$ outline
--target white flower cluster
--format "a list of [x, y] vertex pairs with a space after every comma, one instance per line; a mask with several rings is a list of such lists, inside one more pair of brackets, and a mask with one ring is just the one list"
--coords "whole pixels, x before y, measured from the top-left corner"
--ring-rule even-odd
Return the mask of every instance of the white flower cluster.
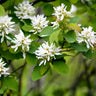
[[20, 30], [20, 32], [17, 36], [16, 34], [14, 40], [11, 41], [16, 45], [11, 46], [13, 49], [14, 47], [16, 52], [19, 46], [20, 47], [21, 45], [23, 53], [23, 57], [25, 60], [26, 57], [25, 52], [28, 51], [29, 51], [29, 45], [31, 44], [32, 40], [28, 38], [31, 36], [29, 35], [26, 37], [25, 37], [23, 32]]
[[87, 44], [87, 48], [90, 48], [90, 46], [93, 47], [95, 46], [93, 46], [96, 42], [96, 34], [95, 36], [96, 33], [93, 31], [91, 30], [93, 29], [90, 25], [88, 28], [84, 28], [84, 26], [82, 31], [80, 31], [82, 32], [77, 34], [77, 39], [78, 43], [85, 42]]
[[7, 71], [10, 69], [5, 67], [6, 63], [3, 62], [5, 61], [2, 61], [2, 57], [0, 60], [0, 78], [2, 74], [3, 75], [9, 75], [9, 73]]
[[43, 16], [45, 15], [39, 15], [35, 16], [31, 18], [32, 22], [32, 26], [35, 28], [32, 30], [30, 30], [30, 32], [34, 32], [34, 34], [36, 34], [42, 31], [42, 29], [43, 29], [48, 26], [48, 22], [50, 22], [45, 19], [47, 18]]
[[51, 60], [51, 58], [52, 56], [55, 60], [55, 55], [61, 55], [60, 51], [62, 50], [58, 47], [56, 49], [55, 44], [51, 43], [51, 45], [47, 44], [49, 43], [47, 42], [44, 43], [38, 48], [39, 49], [34, 52], [35, 53], [37, 58], [41, 60], [42, 60], [39, 65], [39, 66], [43, 64], [43, 62], [45, 66], [46, 62]]
[[11, 22], [11, 18], [12, 19], [10, 16], [9, 18], [7, 14], [6, 16], [1, 16], [0, 19], [0, 36], [2, 36], [1, 40], [1, 44], [4, 40], [4, 37], [8, 37], [5, 35], [9, 35], [8, 34], [13, 32], [14, 30], [13, 26], [14, 28], [14, 22]]
[[69, 10], [69, 12], [65, 9], [67, 8], [62, 2], [61, 6], [55, 7], [53, 7], [55, 12], [56, 13], [54, 13], [51, 15], [56, 16], [56, 18], [57, 18], [55, 22], [51, 22], [52, 25], [53, 23], [53, 26], [57, 27], [55, 28], [59, 27], [59, 22], [63, 20], [65, 16], [66, 17], [70, 17], [71, 12]]
[[16, 7], [15, 5], [15, 9], [18, 11], [15, 11], [16, 16], [20, 19], [30, 19], [35, 13], [35, 8], [28, 2], [30, 1], [24, 1], [21, 3]]

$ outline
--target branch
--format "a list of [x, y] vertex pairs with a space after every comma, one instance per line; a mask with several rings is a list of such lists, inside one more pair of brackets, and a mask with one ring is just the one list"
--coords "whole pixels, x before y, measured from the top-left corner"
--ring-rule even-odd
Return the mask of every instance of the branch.
[[[91, 62], [88, 64], [88, 67], [86, 63], [86, 59], [80, 58], [83, 59], [83, 62], [84, 64], [83, 64], [85, 69], [83, 72], [80, 73], [80, 75], [75, 79], [75, 81], [71, 87], [66, 90], [69, 91], [72, 90], [72, 93], [71, 96], [75, 96], [76, 91], [80, 82], [83, 81], [83, 77], [86, 76], [85, 80], [86, 79], [87, 85], [89, 90], [91, 89], [90, 80], [89, 80], [90, 78], [89, 78], [94, 73], [93, 71], [91, 72], [89, 77], [88, 70], [91, 64]], [[90, 94], [90, 90], [88, 96], [93, 96], [92, 94]], [[85, 64], [86, 64], [86, 65]], [[90, 94], [90, 95], [89, 94]]]
[[12, 73], [16, 72], [20, 69], [23, 68], [24, 65], [23, 65], [19, 67], [12, 72]]
[[21, 71], [19, 78], [19, 89], [18, 87], [19, 96], [21, 96], [21, 91], [22, 81], [22, 77], [23, 73], [26, 63], [27, 62], [25, 62]]
[[66, 90], [68, 91], [72, 90], [72, 92], [71, 96], [75, 96], [76, 88], [77, 88], [79, 83], [81, 82], [82, 78], [85, 74], [85, 72], [83, 72], [78, 76], [80, 77], [77, 77], [75, 81], [71, 87]]
[[73, 50], [75, 49], [69, 49], [65, 50], [61, 50], [61, 52], [68, 52]]
[[83, 77], [84, 76], [86, 76], [86, 78], [85, 78], [87, 83], [88, 89], [88, 96], [93, 96], [93, 93], [91, 91], [91, 86], [90, 77], [93, 73], [92, 71], [89, 76], [88, 71], [88, 70], [91, 64], [89, 62], [89, 66], [87, 66], [86, 61], [86, 59], [83, 59], [84, 64], [83, 64], [85, 69], [79, 76], [79, 78], [78, 76], [72, 86], [68, 89], [66, 90], [68, 91], [72, 90], [72, 92], [71, 96], [75, 96], [75, 93], [77, 88]]
[[[8, 64], [10, 65], [12, 70], [14, 71], [15, 69], [13, 65], [12, 66], [12, 61], [10, 60], [8, 60]], [[19, 73], [17, 72], [16, 72], [17, 74]]]

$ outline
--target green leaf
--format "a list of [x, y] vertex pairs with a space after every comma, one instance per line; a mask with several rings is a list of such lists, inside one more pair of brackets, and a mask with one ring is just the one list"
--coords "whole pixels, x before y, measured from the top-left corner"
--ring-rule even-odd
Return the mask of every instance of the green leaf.
[[14, 4], [14, 0], [7, 0], [7, 1], [3, 3], [3, 5], [5, 9], [10, 9], [8, 10], [13, 9]]
[[22, 2], [24, 1], [22, 0], [14, 0], [14, 4], [17, 5]]
[[34, 41], [35, 40], [38, 38], [38, 35], [31, 34], [30, 39]]
[[45, 66], [43, 63], [40, 67], [40, 74], [43, 75], [48, 71], [50, 64], [49, 66], [49, 62], [47, 62]]
[[70, 0], [70, 2], [75, 4], [76, 2], [77, 4], [78, 0]]
[[58, 73], [62, 75], [64, 75], [69, 72], [69, 69], [67, 65], [66, 65], [64, 60], [59, 60], [59, 59], [55, 61], [53, 61], [53, 66]]
[[50, 35], [49, 39], [50, 43], [54, 42], [54, 41], [58, 42], [58, 37], [61, 30], [62, 29], [57, 29]]
[[96, 5], [95, 2], [92, 6], [88, 7], [88, 11], [87, 9], [89, 15], [94, 16], [96, 15], [95, 10], [96, 12]]
[[4, 81], [4, 78], [1, 78], [1, 85], [0, 90], [0, 94], [4, 94], [3, 93], [6, 88], [6, 85]]
[[71, 46], [76, 50], [83, 52], [87, 52], [88, 50], [89, 49], [85, 46], [87, 45], [81, 45], [77, 43], [72, 43]]
[[69, 23], [67, 26], [69, 29], [74, 30], [78, 32], [81, 32], [81, 29], [79, 25], [74, 23]]
[[18, 83], [15, 79], [10, 77], [6, 77], [5, 80], [7, 87], [8, 88], [12, 90], [17, 91], [18, 89]]
[[92, 58], [92, 52], [93, 51], [89, 50], [86, 52], [82, 52], [83, 55], [88, 58]]
[[70, 18], [69, 24], [70, 23], [77, 23], [80, 19], [80, 17], [76, 17], [78, 16], [74, 17]]
[[42, 37], [43, 40], [48, 41], [49, 41], [49, 36], [45, 37]]
[[3, 77], [5, 78], [1, 78], [1, 84], [0, 93], [3, 93], [6, 88], [10, 89], [14, 91], [18, 91], [18, 83], [14, 78], [8, 77]]
[[52, 4], [48, 4], [48, 3], [44, 6], [43, 10], [46, 16], [48, 16], [52, 15], [53, 11], [54, 13], [53, 5]]
[[40, 32], [39, 36], [43, 37], [44, 36], [50, 36], [48, 35], [52, 34], [53, 30], [54, 32], [53, 27], [49, 26], [45, 28]]
[[10, 60], [23, 58], [22, 55], [22, 53], [14, 54], [10, 53], [9, 50], [3, 51], [1, 48], [0, 50], [0, 54], [6, 58], [6, 59]]
[[76, 41], [76, 35], [74, 31], [72, 30], [70, 31], [65, 34], [64, 33], [65, 40], [66, 38], [67, 42], [72, 43]]
[[34, 54], [35, 50], [37, 50], [40, 45], [40, 43], [38, 42], [32, 42], [30, 46], [30, 48], [28, 52], [29, 53]]
[[40, 66], [36, 65], [38, 66], [35, 66], [34, 70], [33, 68], [32, 76], [31, 76], [33, 81], [34, 81], [39, 79], [43, 76], [45, 75], [41, 75], [40, 72]]
[[21, 28], [25, 31], [29, 31], [28, 32], [34, 28], [30, 25], [26, 25], [28, 24], [25, 25]]
[[15, 52], [14, 50], [16, 49], [10, 47], [9, 50], [10, 53], [15, 54], [19, 53], [21, 50], [21, 48], [17, 48], [19, 49]]
[[33, 6], [36, 8], [39, 7], [43, 7], [47, 4], [45, 2], [41, 1], [37, 3]]
[[26, 53], [26, 59], [27, 63], [31, 65], [35, 65], [37, 63], [37, 59], [35, 55], [34, 54]]
[[93, 52], [93, 57], [96, 58], [96, 52]]
[[[7, 36], [12, 39], [16, 37], [12, 34], [10, 32]], [[8, 39], [6, 39], [11, 42], [13, 41]]]
[[72, 5], [70, 1], [68, 0], [60, 0], [60, 3], [64, 3], [67, 7], [67, 11], [69, 11], [71, 9], [71, 5]]
[[7, 45], [5, 41], [4, 40], [1, 44], [2, 48], [4, 51], [7, 50]]
[[3, 16], [5, 13], [5, 11], [2, 5], [0, 5], [0, 16]]

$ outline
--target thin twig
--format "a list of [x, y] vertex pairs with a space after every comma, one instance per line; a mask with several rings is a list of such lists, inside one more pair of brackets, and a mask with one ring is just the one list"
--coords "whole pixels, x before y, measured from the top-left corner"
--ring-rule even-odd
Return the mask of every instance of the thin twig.
[[12, 72], [11, 73], [17, 72], [19, 69], [23, 68], [24, 65], [23, 65], [19, 67]]
[[61, 50], [61, 52], [68, 52], [73, 50], [75, 49], [69, 49], [65, 50]]
[[[12, 61], [10, 60], [9, 59], [8, 63], [13, 71], [15, 70], [14, 66], [12, 65]], [[17, 70], [16, 73], [18, 74]]]

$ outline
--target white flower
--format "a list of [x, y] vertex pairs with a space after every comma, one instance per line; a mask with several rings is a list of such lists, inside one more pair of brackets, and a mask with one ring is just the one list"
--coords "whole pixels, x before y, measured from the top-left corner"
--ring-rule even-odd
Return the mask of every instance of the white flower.
[[28, 2], [30, 1], [24, 1], [21, 3], [16, 7], [15, 5], [15, 9], [18, 11], [15, 11], [16, 16], [20, 19], [30, 19], [35, 13], [35, 8]]
[[77, 34], [77, 39], [78, 43], [85, 42], [87, 44], [87, 48], [90, 48], [90, 46], [93, 47], [95, 46], [93, 46], [96, 42], [96, 38], [95, 34], [96, 34], [93, 30], [92, 32], [92, 27], [90, 25], [88, 28], [84, 28], [83, 26], [83, 31], [80, 31], [82, 32]]
[[44, 66], [48, 60], [49, 62], [52, 56], [55, 60], [55, 55], [61, 55], [60, 51], [62, 50], [58, 47], [56, 49], [55, 44], [51, 43], [51, 45], [47, 44], [49, 43], [47, 42], [44, 43], [38, 48], [39, 49], [34, 52], [37, 56], [36, 57], [42, 61], [40, 62], [39, 66], [43, 64], [44, 62]]
[[53, 25], [54, 29], [58, 28], [59, 26], [59, 21], [56, 20], [56, 21], [50, 23]]
[[0, 78], [2, 74], [3, 75], [9, 75], [9, 73], [7, 71], [10, 69], [5, 67], [6, 63], [3, 62], [5, 61], [2, 61], [2, 57], [0, 60]]
[[13, 26], [14, 28], [14, 22], [11, 22], [11, 18], [12, 19], [10, 16], [9, 18], [7, 14], [6, 16], [1, 16], [0, 19], [0, 36], [2, 36], [1, 40], [1, 44], [4, 40], [4, 36], [5, 38], [7, 34], [8, 36], [8, 34], [13, 32], [14, 30]]
[[67, 8], [62, 2], [61, 6], [55, 7], [53, 7], [55, 11], [56, 12], [52, 14], [57, 17], [57, 20], [58, 18], [61, 22], [64, 18], [64, 17], [68, 17], [66, 16], [70, 17], [71, 12], [69, 10], [69, 12], [65, 9]]
[[34, 34], [36, 34], [40, 32], [46, 27], [48, 26], [48, 22], [50, 21], [46, 21], [46, 17], [43, 16], [45, 15], [38, 15], [36, 16], [35, 16], [31, 18], [32, 22], [32, 26], [35, 28], [32, 30], [30, 30], [30, 32], [34, 32]]
[[51, 15], [56, 16], [56, 18], [57, 18], [55, 22], [51, 22], [52, 25], [53, 23], [53, 27], [56, 26], [56, 29], [59, 25], [59, 22], [63, 20], [65, 16], [66, 17], [70, 17], [71, 15], [70, 16], [71, 12], [69, 10], [69, 12], [65, 9], [67, 8], [62, 2], [61, 6], [55, 7], [53, 7], [55, 12], [56, 13], [54, 13]]
[[31, 36], [29, 35], [26, 37], [25, 37], [23, 32], [20, 30], [20, 32], [17, 36], [16, 34], [14, 40], [11, 41], [16, 45], [11, 46], [13, 49], [14, 47], [16, 52], [19, 46], [20, 47], [21, 45], [23, 53], [24, 60], [25, 58], [25, 52], [28, 51], [29, 51], [29, 45], [31, 44], [32, 40], [28, 38]]

